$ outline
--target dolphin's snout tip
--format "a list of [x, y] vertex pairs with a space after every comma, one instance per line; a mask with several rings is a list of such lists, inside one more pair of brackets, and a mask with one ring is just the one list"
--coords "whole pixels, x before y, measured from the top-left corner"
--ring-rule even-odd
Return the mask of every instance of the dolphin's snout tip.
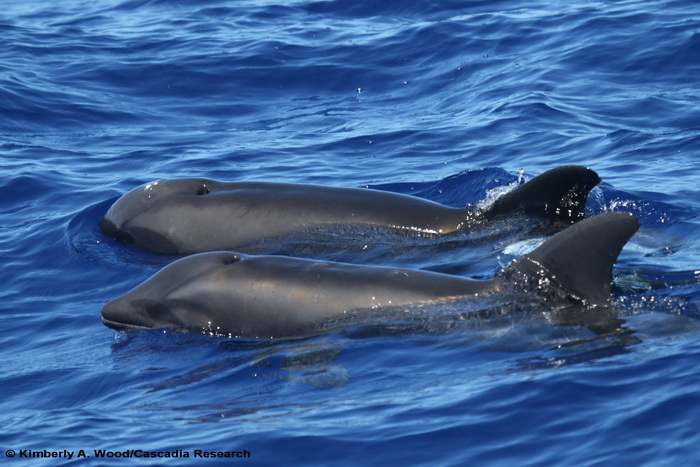
[[118, 314], [118, 306], [114, 303], [118, 300], [112, 300], [104, 305], [101, 312], [102, 320], [103, 324], [106, 326], [116, 330], [120, 330], [123, 329], [120, 324], [117, 320]]
[[135, 316], [131, 311], [127, 303], [126, 304], [122, 298], [117, 298], [105, 304], [102, 309], [102, 321], [104, 325], [112, 329], [120, 331], [124, 330], [139, 329], [144, 327], [130, 322], [134, 320]]
[[134, 241], [131, 235], [126, 232], [118, 227], [109, 219], [105, 215], [99, 222], [99, 226], [101, 230], [104, 234], [121, 242], [128, 244], [134, 244]]

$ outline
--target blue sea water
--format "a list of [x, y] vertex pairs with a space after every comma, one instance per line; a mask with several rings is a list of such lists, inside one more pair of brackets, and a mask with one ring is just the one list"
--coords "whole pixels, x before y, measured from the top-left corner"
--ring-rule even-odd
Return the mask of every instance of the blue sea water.
[[[700, 218], [700, 84], [700, 5], [695, 1], [507, 1], [177, 0], [4, 1], [0, 15], [0, 249], [3, 258], [0, 297], [0, 458], [9, 450], [85, 451], [93, 457], [77, 461], [90, 465], [145, 464], [149, 459], [96, 459], [92, 450], [248, 451], [252, 456], [234, 462], [247, 465], [689, 465], [700, 463]], [[197, 176], [226, 180], [284, 181], [393, 190], [457, 206], [480, 201], [518, 180], [566, 163], [591, 166], [604, 180], [588, 200], [589, 215], [614, 210], [636, 213], [643, 226], [624, 250], [615, 269], [616, 306], [632, 336], [591, 340], [581, 328], [552, 325], [538, 313], [445, 326], [429, 322], [410, 330], [395, 322], [338, 330], [302, 339], [255, 341], [151, 331], [117, 333], [100, 323], [101, 305], [131, 289], [173, 259], [115, 243], [100, 233], [97, 222], [117, 196], [144, 182], [162, 178]], [[479, 279], [490, 276], [529, 247], [517, 234], [517, 224], [504, 236], [474, 245], [430, 246], [399, 251], [386, 244], [333, 259], [437, 270]], [[160, 465], [208, 465], [217, 459], [150, 459]], [[31, 465], [65, 465], [77, 460], [33, 459]], [[27, 463], [18, 457], [4, 463]]]

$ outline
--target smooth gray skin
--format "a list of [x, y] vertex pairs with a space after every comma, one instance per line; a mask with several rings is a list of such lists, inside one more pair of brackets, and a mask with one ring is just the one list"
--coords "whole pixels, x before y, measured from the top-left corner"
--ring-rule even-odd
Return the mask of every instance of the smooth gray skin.
[[468, 299], [522, 288], [542, 295], [552, 307], [574, 302], [588, 308], [607, 307], [611, 304], [612, 267], [620, 251], [639, 226], [637, 219], [629, 213], [607, 213], [582, 221], [557, 234], [531, 253], [523, 257], [490, 280], [478, 281], [438, 273], [398, 268], [365, 266], [276, 256], [249, 256], [232, 252], [203, 253], [178, 260], [123, 296], [106, 304], [102, 311], [104, 325], [120, 330], [155, 328], [169, 328], [194, 332], [208, 332], [239, 337], [261, 337], [266, 338], [307, 335], [327, 321], [341, 318], [351, 311], [389, 308], [454, 299]]
[[501, 197], [487, 211], [453, 208], [413, 196], [368, 189], [331, 187], [308, 185], [256, 182], [227, 183], [206, 179], [176, 179], [153, 182], [136, 188], [121, 197], [113, 204], [100, 222], [101, 229], [109, 236], [155, 253], [181, 255], [210, 251], [238, 249], [262, 240], [302, 235], [312, 229], [334, 233], [344, 227], [383, 227], [410, 234], [445, 235], [485, 221], [492, 217], [517, 211], [572, 222], [582, 219], [588, 193], [601, 180], [593, 170], [579, 166], [563, 166], [548, 171]]

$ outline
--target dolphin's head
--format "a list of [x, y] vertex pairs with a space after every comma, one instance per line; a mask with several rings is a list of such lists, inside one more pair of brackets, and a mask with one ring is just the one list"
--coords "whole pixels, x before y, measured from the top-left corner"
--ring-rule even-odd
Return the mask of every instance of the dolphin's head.
[[[155, 181], [135, 188], [121, 197], [113, 204], [99, 223], [101, 229], [106, 235], [128, 244], [134, 244], [152, 251], [165, 254], [179, 254], [178, 248], [170, 240], [174, 223], [178, 216], [169, 210], [176, 202], [186, 206], [188, 200], [207, 195], [219, 187], [220, 183], [212, 180], [201, 178], [187, 178]], [[158, 222], [153, 221], [158, 218]]]
[[230, 279], [227, 270], [242, 259], [243, 255], [232, 252], [212, 252], [187, 257], [172, 263], [144, 282], [124, 295], [105, 304], [102, 310], [102, 320], [105, 325], [116, 330], [125, 330], [167, 328], [199, 332], [210, 330], [219, 319], [220, 310], [230, 307], [225, 293]]

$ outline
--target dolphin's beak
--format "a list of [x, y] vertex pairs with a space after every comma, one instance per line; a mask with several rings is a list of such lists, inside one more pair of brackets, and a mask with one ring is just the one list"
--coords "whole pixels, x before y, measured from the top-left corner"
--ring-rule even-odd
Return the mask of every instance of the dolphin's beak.
[[125, 307], [122, 299], [116, 299], [105, 304], [102, 310], [102, 321], [106, 326], [116, 330], [125, 330], [138, 329], [142, 327], [136, 327], [128, 323], [129, 319], [128, 312]]
[[118, 228], [111, 220], [104, 216], [99, 223], [100, 228], [104, 234], [121, 242], [128, 244], [134, 244], [134, 241], [131, 235], [124, 231]]
[[146, 299], [131, 299], [125, 296], [111, 301], [104, 305], [102, 312], [102, 321], [106, 326], [116, 330], [132, 330], [154, 328], [162, 326], [160, 318], [166, 315], [171, 316], [170, 310], [165, 306], [152, 300]]

